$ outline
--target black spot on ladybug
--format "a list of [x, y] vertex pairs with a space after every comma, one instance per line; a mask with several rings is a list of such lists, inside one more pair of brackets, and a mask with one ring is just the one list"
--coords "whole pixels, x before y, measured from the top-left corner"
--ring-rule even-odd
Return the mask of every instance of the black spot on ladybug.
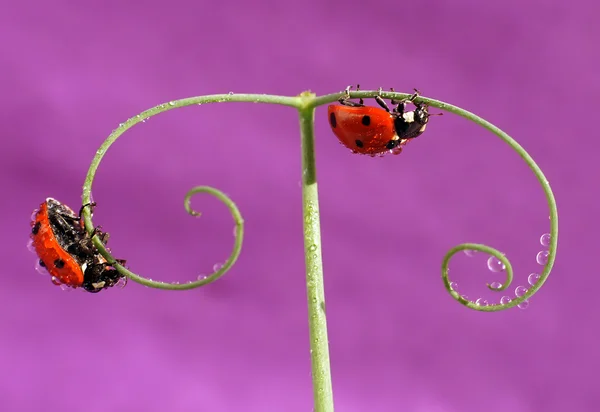
[[390, 150], [396, 147], [398, 143], [398, 141], [396, 140], [391, 140], [386, 144], [386, 148]]
[[331, 113], [330, 116], [330, 123], [333, 128], [336, 128], [337, 124], [336, 117], [335, 118], [335, 113]]
[[37, 221], [33, 227], [32, 230], [32, 234], [35, 235], [38, 233], [41, 225], [41, 222]]
[[358, 140], [356, 140], [355, 143], [357, 147], [362, 148], [364, 146], [362, 141]]
[[54, 262], [54, 266], [59, 269], [63, 268], [65, 264], [64, 260], [60, 259], [56, 259]]
[[39, 261], [39, 265], [42, 267], [46, 267], [45, 263], [40, 259]]
[[366, 126], [369, 126], [371, 122], [370, 116], [366, 115], [362, 117], [362, 124]]

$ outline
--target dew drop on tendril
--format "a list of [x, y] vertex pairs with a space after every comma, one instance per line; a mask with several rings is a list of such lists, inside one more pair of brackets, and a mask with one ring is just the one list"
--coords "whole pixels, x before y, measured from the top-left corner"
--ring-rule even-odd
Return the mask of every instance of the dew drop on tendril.
[[528, 290], [527, 289], [526, 287], [522, 286], [517, 286], [515, 290], [515, 295], [518, 297], [520, 297], [526, 294]]
[[478, 252], [477, 250], [467, 249], [466, 249], [462, 251], [466, 256], [470, 257], [474, 257]]
[[529, 302], [528, 300], [524, 300], [524, 301], [518, 304], [517, 307], [520, 309], [525, 309], [529, 306]]
[[498, 258], [494, 256], [490, 256], [490, 257], [487, 261], [487, 265], [489, 270], [493, 272], [500, 272], [504, 270], [505, 266]]
[[478, 298], [475, 303], [479, 306], [488, 306], [488, 301], [482, 298]]
[[461, 295], [461, 298], [465, 300], [469, 301], [469, 297], [466, 295]]
[[455, 291], [459, 290], [458, 289], [458, 284], [455, 282], [450, 282], [449, 284], [451, 289]]
[[199, 274], [197, 278], [197, 279], [201, 281], [202, 280], [206, 279], [207, 277], [207, 275], [203, 274]]
[[219, 263], [217, 263], [213, 265], [213, 271], [216, 272], [220, 270], [223, 266], [223, 264]]
[[528, 283], [533, 286], [539, 279], [540, 277], [540, 275], [536, 273], [531, 273], [528, 277]]
[[545, 247], [548, 247], [550, 244], [551, 239], [551, 235], [548, 233], [544, 233], [540, 238], [540, 244]]
[[495, 281], [490, 284], [490, 288], [491, 287], [495, 289], [498, 289], [502, 287], [502, 284], [499, 282]]
[[547, 251], [541, 251], [537, 253], [536, 259], [537, 263], [541, 265], [545, 265], [546, 264], [548, 260], [549, 252]]
[[508, 296], [504, 296], [500, 299], [500, 303], [504, 305], [505, 305], [511, 302], [513, 300]]

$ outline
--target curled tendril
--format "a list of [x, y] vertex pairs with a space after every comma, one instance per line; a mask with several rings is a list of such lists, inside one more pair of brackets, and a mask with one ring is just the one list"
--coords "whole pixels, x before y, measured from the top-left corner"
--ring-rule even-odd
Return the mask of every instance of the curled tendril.
[[[415, 98], [416, 103], [423, 103], [461, 116], [483, 127], [497, 136], [510, 146], [526, 163], [533, 172], [540, 183], [545, 194], [550, 212], [550, 241], [548, 259], [538, 281], [523, 296], [513, 298], [510, 303], [485, 306], [480, 306], [473, 302], [466, 300], [450, 287], [450, 282], [448, 276], [448, 266], [451, 259], [456, 253], [465, 250], [473, 250], [487, 253], [499, 259], [505, 266], [506, 278], [500, 288], [495, 288], [488, 284], [488, 288], [493, 291], [502, 291], [509, 287], [513, 279], [513, 270], [509, 260], [499, 250], [482, 244], [470, 243], [463, 243], [451, 249], [444, 257], [442, 263], [442, 280], [447, 290], [455, 300], [473, 310], [490, 312], [504, 310], [518, 305], [532, 296], [538, 291], [548, 278], [554, 264], [557, 247], [558, 233], [558, 216], [556, 202], [548, 181], [539, 167], [531, 157], [514, 139], [497, 127], [472, 113], [458, 107], [441, 101], [422, 97]], [[335, 101], [346, 92], [319, 97], [315, 99], [315, 106]], [[354, 98], [361, 98], [375, 97], [380, 91], [351, 91], [350, 96]], [[384, 92], [380, 95], [384, 98], [399, 100], [408, 98], [411, 94]]]
[[[448, 275], [448, 266], [451, 259], [458, 252], [464, 250], [474, 250], [487, 253], [499, 259], [505, 265], [506, 277], [500, 289], [487, 285], [491, 290], [502, 291], [509, 287], [513, 278], [513, 270], [509, 260], [497, 249], [482, 244], [470, 243], [463, 243], [451, 249], [445, 256], [442, 263], [442, 279], [447, 290], [455, 300], [472, 309], [482, 311], [497, 311], [513, 307], [530, 298], [544, 283], [549, 275], [555, 260], [558, 235], [558, 218], [556, 204], [550, 185], [539, 167], [524, 149], [513, 139], [500, 129], [476, 115], [458, 107], [444, 102], [419, 96], [414, 101], [459, 115], [485, 128], [496, 135], [516, 151], [532, 170], [541, 184], [547, 199], [550, 212], [551, 236], [548, 260], [538, 281], [522, 297], [517, 297], [508, 303], [486, 306], [480, 306], [464, 299], [450, 287]], [[89, 203], [91, 198], [91, 189], [94, 177], [101, 160], [108, 149], [116, 139], [131, 127], [157, 114], [177, 108], [198, 104], [229, 102], [247, 102], [277, 104], [294, 107], [299, 110], [301, 125], [314, 122], [314, 109], [319, 106], [337, 101], [346, 92], [342, 92], [317, 97], [309, 91], [295, 97], [279, 96], [260, 94], [225, 94], [195, 97], [178, 100], [159, 105], [128, 120], [113, 131], [101, 146], [93, 159], [84, 183], [82, 199], [84, 204]], [[185, 195], [185, 209], [192, 215], [198, 214], [189, 207], [190, 198], [196, 193], [204, 192], [215, 196], [229, 208], [236, 224], [236, 234], [234, 248], [229, 258], [221, 269], [204, 279], [184, 284], [159, 282], [144, 278], [131, 272], [120, 265], [115, 264], [116, 269], [122, 274], [143, 285], [165, 289], [190, 289], [210, 283], [217, 279], [229, 270], [240, 254], [243, 235], [243, 220], [239, 211], [231, 199], [216, 189], [204, 185], [192, 189]], [[368, 98], [379, 94], [384, 98], [399, 100], [410, 97], [405, 93], [372, 91], [350, 91], [350, 96]], [[116, 261], [96, 236], [94, 243], [102, 255], [110, 261]], [[86, 230], [91, 233], [94, 227], [87, 207], [83, 213]], [[316, 177], [303, 182], [305, 186], [316, 183]], [[311, 126], [307, 127], [311, 137], [303, 142], [308, 144], [313, 139]], [[312, 150], [312, 143], [308, 149]], [[311, 240], [304, 239], [312, 244]]]
[[[93, 159], [84, 183], [82, 199], [84, 204], [90, 203], [92, 183], [101, 159], [114, 141], [128, 129], [150, 117], [166, 111], [189, 105], [222, 102], [250, 102], [286, 105], [296, 108], [299, 114], [302, 149], [302, 180], [304, 231], [311, 359], [314, 401], [314, 410], [326, 412], [333, 411], [333, 403], [326, 320], [322, 260], [320, 248], [320, 229], [318, 197], [314, 149], [314, 112], [316, 107], [336, 101], [346, 93], [342, 92], [316, 97], [312, 92], [304, 92], [295, 97], [254, 94], [225, 94], [187, 98], [159, 105], [128, 120], [113, 131], [101, 146]], [[504, 290], [509, 287], [513, 277], [512, 266], [506, 257], [496, 249], [481, 244], [467, 243], [456, 246], [447, 253], [442, 262], [442, 278], [446, 288], [454, 299], [471, 309], [483, 311], [497, 311], [515, 306], [532, 296], [546, 281], [555, 260], [558, 231], [558, 219], [555, 200], [547, 180], [537, 165], [519, 144], [495, 126], [473, 114], [455, 106], [439, 101], [418, 96], [415, 101], [460, 115], [491, 131], [512, 147], [525, 161], [533, 171], [542, 185], [550, 208], [551, 234], [548, 261], [540, 278], [526, 294], [513, 300], [507, 304], [487, 306], [479, 306], [462, 298], [450, 286], [448, 275], [448, 263], [457, 252], [468, 249], [484, 252], [497, 257], [506, 267], [506, 280], [500, 288], [488, 287], [492, 290]], [[195, 288], [212, 282], [227, 272], [235, 262], [241, 250], [243, 234], [243, 219], [233, 201], [217, 189], [205, 186], [192, 188], [186, 195], [184, 205], [189, 214], [195, 216], [200, 214], [191, 209], [190, 200], [194, 194], [204, 192], [215, 196], [229, 208], [236, 224], [236, 234], [234, 248], [229, 258], [221, 269], [204, 279], [186, 284], [175, 284], [152, 281], [135, 274], [115, 262], [114, 267], [122, 274], [143, 285], [164, 289], [178, 290]], [[115, 261], [97, 236], [92, 240], [101, 254], [110, 262]], [[88, 208], [84, 208], [83, 214], [86, 230], [91, 234], [94, 228]], [[381, 97], [398, 100], [409, 98], [410, 94], [390, 92], [383, 92]], [[350, 91], [350, 97], [375, 97], [380, 91]]]

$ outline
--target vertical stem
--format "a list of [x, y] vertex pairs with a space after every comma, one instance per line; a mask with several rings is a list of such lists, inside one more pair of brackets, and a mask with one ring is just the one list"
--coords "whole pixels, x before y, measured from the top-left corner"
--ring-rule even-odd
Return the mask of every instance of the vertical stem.
[[302, 180], [305, 254], [310, 342], [314, 403], [315, 412], [334, 412], [329, 354], [324, 294], [324, 287], [320, 231], [320, 222], [314, 146], [314, 107], [299, 109], [302, 146]]

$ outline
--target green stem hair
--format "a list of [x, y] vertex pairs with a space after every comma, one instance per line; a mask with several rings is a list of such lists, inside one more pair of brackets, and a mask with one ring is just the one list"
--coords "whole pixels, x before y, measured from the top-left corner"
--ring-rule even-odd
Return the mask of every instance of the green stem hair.
[[[114, 130], [97, 151], [85, 179], [82, 198], [84, 204], [90, 203], [93, 181], [100, 162], [110, 147], [125, 131], [151, 117], [164, 112], [186, 106], [228, 102], [247, 102], [277, 104], [296, 108], [299, 114], [301, 134], [302, 160], [302, 182], [305, 254], [312, 370], [315, 412], [333, 412], [333, 402], [326, 319], [320, 232], [320, 222], [316, 170], [314, 151], [314, 112], [316, 107], [337, 101], [345, 92], [341, 92], [317, 97], [309, 91], [295, 97], [254, 94], [225, 94], [195, 97], [178, 100], [159, 105], [131, 118]], [[523, 296], [517, 297], [509, 303], [481, 306], [464, 299], [451, 288], [448, 273], [449, 262], [456, 253], [465, 250], [474, 250], [487, 253], [496, 257], [505, 265], [506, 279], [498, 289], [487, 285], [492, 291], [502, 291], [509, 287], [513, 279], [513, 270], [510, 261], [497, 249], [478, 243], [463, 243], [451, 249], [444, 257], [442, 263], [442, 279], [445, 287], [455, 300], [471, 309], [481, 311], [499, 311], [518, 305], [535, 294], [548, 278], [555, 260], [558, 236], [558, 219], [556, 203], [548, 182], [541, 170], [525, 150], [513, 139], [500, 129], [472, 113], [444, 102], [423, 97], [417, 97], [414, 102], [423, 103], [459, 115], [483, 127], [503, 140], [526, 162], [542, 185], [550, 211], [550, 240], [548, 260], [539, 279]], [[151, 280], [136, 274], [115, 262], [114, 267], [121, 273], [134, 281], [150, 287], [172, 290], [192, 289], [213, 282], [227, 272], [233, 265], [241, 252], [244, 229], [244, 221], [235, 203], [219, 190], [206, 186], [199, 186], [189, 190], [184, 199], [184, 208], [192, 217], [201, 215], [190, 208], [190, 198], [197, 193], [206, 193], [217, 197], [230, 211], [236, 226], [234, 245], [230, 256], [220, 269], [203, 279], [186, 283], [169, 283]], [[116, 261], [96, 235], [93, 240], [100, 253], [110, 262]], [[382, 98], [400, 100], [408, 98], [411, 94], [391, 92], [382, 92]], [[86, 230], [91, 234], [94, 228], [89, 209], [85, 208], [83, 214]], [[349, 96], [368, 98], [376, 96], [380, 91], [351, 91]]]

